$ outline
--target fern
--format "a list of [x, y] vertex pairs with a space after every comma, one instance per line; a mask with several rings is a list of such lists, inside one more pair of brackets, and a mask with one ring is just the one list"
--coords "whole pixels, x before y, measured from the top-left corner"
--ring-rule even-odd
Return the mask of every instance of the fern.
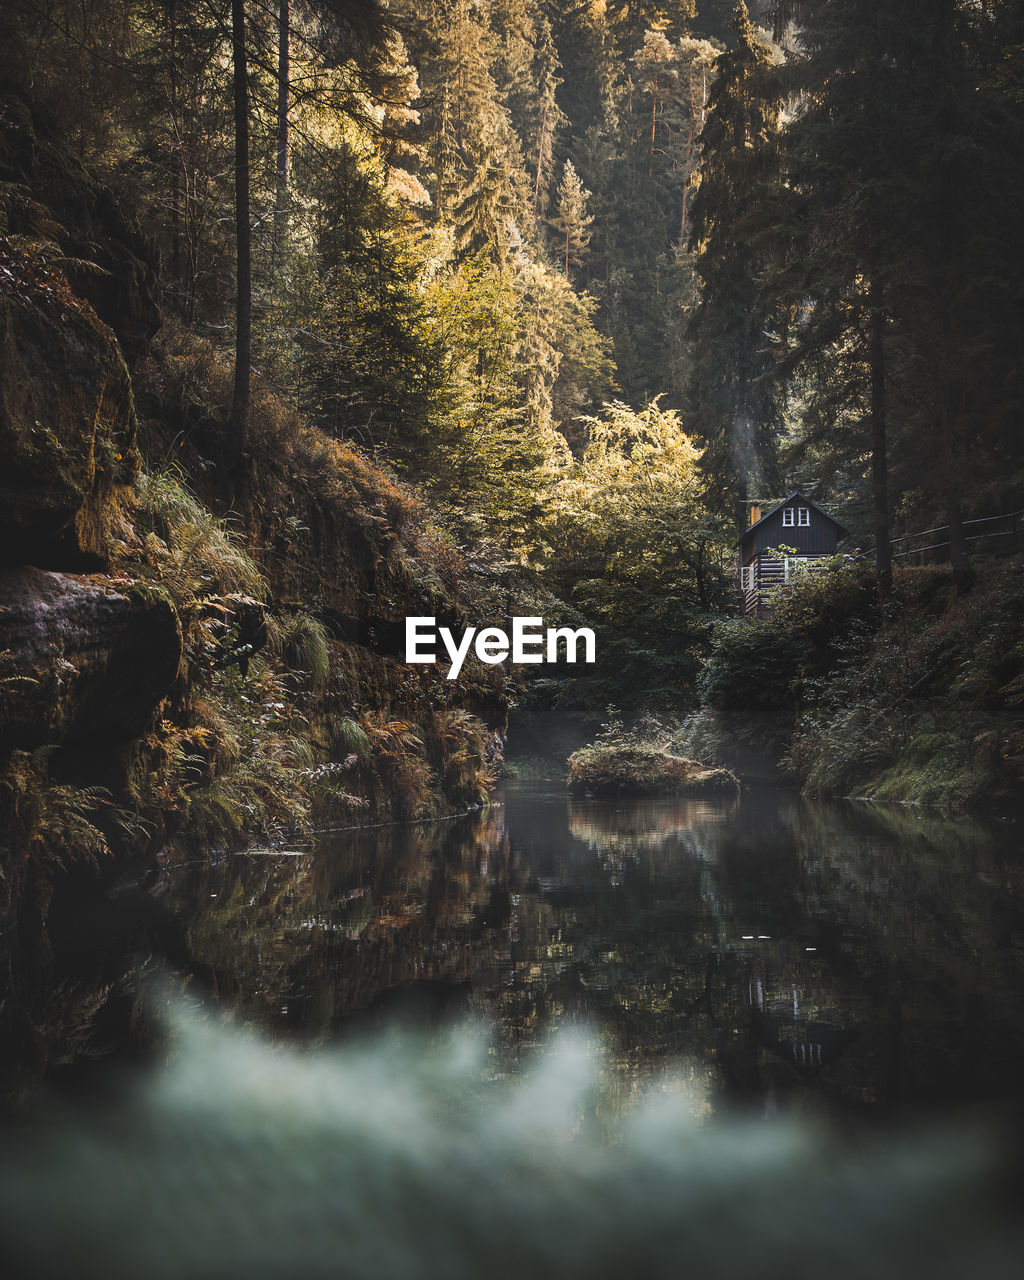
[[291, 669], [305, 672], [314, 691], [322, 689], [329, 679], [331, 667], [327, 632], [325, 626], [305, 613], [285, 614], [277, 623], [273, 640], [275, 649]]
[[141, 507], [145, 554], [158, 579], [179, 606], [189, 605], [198, 597], [236, 592], [262, 597], [265, 586], [260, 570], [225, 521], [215, 516], [170, 473], [144, 473], [136, 483]]
[[360, 761], [368, 761], [372, 755], [373, 748], [369, 735], [366, 730], [357, 720], [350, 717], [342, 717], [333, 721], [330, 727], [336, 751], [340, 754], [353, 755]]
[[74, 860], [94, 862], [112, 855], [106, 835], [96, 822], [101, 812], [112, 808], [110, 793], [103, 787], [78, 787], [54, 782], [49, 773], [49, 760], [56, 748], [47, 745], [32, 752], [14, 751], [0, 779], [0, 791], [6, 794], [13, 820], [7, 854], [33, 855], [59, 868]]

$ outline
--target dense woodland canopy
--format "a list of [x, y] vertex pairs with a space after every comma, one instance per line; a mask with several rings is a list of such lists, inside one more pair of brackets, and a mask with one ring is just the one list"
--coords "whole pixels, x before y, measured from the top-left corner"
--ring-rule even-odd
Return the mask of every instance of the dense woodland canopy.
[[[622, 697], [689, 696], [710, 614], [730, 608], [730, 545], [750, 498], [780, 497], [798, 485], [834, 511], [863, 547], [877, 546], [881, 588], [887, 588], [889, 537], [947, 523], [959, 589], [970, 589], [963, 520], [1017, 509], [1024, 475], [1024, 7], [1019, 0], [673, 0], [391, 0], [60, 0], [5, 3], [5, 231], [21, 245], [57, 242], [24, 183], [18, 100], [54, 120], [69, 149], [152, 240], [159, 314], [127, 359], [201, 339], [234, 363], [231, 410], [188, 441], [224, 478], [225, 503], [246, 489], [251, 399], [272, 391], [329, 436], [358, 445], [419, 489], [460, 548], [517, 599], [599, 625], [616, 674], [559, 694], [595, 710]], [[72, 273], [90, 271], [90, 245], [50, 244]]]

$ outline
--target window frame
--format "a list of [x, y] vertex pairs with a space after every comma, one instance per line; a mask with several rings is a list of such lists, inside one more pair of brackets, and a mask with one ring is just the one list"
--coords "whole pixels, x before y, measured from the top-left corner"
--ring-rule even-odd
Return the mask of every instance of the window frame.
[[782, 517], [782, 521], [783, 527], [795, 527], [796, 523], [795, 508], [788, 507], [783, 510]]
[[797, 507], [797, 527], [810, 527], [810, 509], [807, 507]]

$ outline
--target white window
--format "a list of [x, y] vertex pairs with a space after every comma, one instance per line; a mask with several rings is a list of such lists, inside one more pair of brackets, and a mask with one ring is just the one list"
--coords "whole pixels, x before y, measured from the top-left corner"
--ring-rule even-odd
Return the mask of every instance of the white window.
[[810, 522], [810, 513], [808, 508], [800, 507], [798, 510], [798, 526], [809, 526]]
[[783, 511], [783, 520], [782, 522], [784, 527], [790, 527], [794, 525], [794, 508], [788, 508]]

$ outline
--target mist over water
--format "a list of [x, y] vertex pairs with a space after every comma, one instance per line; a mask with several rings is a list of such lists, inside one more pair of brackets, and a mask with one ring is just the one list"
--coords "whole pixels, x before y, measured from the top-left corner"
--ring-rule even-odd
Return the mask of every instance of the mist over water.
[[1018, 1114], [1024, 1052], [1024, 868], [1015, 824], [948, 823], [909, 813], [754, 795], [735, 800], [595, 803], [543, 788], [509, 788], [505, 805], [460, 822], [331, 835], [314, 849], [189, 856], [51, 923], [50, 953], [15, 962], [0, 1020], [4, 1095], [17, 1112], [0, 1147], [0, 1245], [11, 1276], [67, 1276], [619, 1277], [1019, 1275]]
[[707, 1125], [703, 1098], [687, 1077], [668, 1074], [626, 1105], [607, 1092], [584, 1034], [561, 1035], [517, 1078], [495, 1071], [480, 1029], [461, 1027], [440, 1037], [386, 1036], [341, 1049], [305, 1051], [275, 1047], [231, 1028], [203, 1022], [176, 1006], [171, 1012], [173, 1046], [168, 1064], [95, 1113], [59, 1116], [39, 1141], [8, 1149], [0, 1179], [0, 1220], [15, 1275], [132, 1277], [227, 1276], [477, 1277], [712, 1276], [950, 1276], [1019, 1274], [1018, 1239], [992, 1193], [999, 1188], [1001, 1155], [994, 1137], [979, 1127], [850, 1150], [809, 1124], [746, 1119]]

